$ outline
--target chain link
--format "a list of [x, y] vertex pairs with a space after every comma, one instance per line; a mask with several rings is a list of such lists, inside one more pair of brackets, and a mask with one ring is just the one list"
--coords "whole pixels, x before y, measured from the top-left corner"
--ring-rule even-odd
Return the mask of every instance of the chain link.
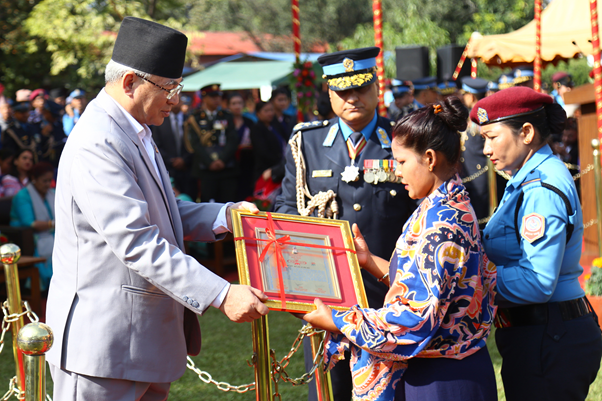
[[462, 183], [466, 183], [472, 181], [477, 178], [483, 174], [488, 171], [489, 167], [487, 166], [484, 167], [471, 175], [462, 179]]
[[581, 177], [594, 169], [594, 165], [592, 164], [588, 164], [586, 168], [578, 173], [572, 176], [574, 181], [575, 181], [581, 178]]
[[592, 219], [585, 223], [584, 226], [584, 230], [598, 223], [598, 219]]
[[[2, 331], [0, 335], [0, 354], [5, 346], [4, 339], [6, 334], [10, 328], [12, 323], [16, 322], [24, 316], [27, 316], [31, 323], [39, 322], [39, 318], [32, 310], [28, 302], [23, 300], [21, 306], [23, 311], [20, 313], [9, 314], [9, 303], [7, 299], [2, 305], [2, 311], [4, 316], [2, 322]], [[25, 396], [25, 392], [19, 390], [17, 383], [17, 378], [15, 375], [9, 382], [9, 389], [0, 400], [1, 401], [6, 401], [12, 396], [20, 400], [24, 400]], [[52, 401], [51, 396], [46, 395], [47, 401]]]
[[[272, 348], [269, 353], [272, 360], [271, 378], [274, 383], [274, 392], [273, 396], [274, 400], [281, 400], [281, 396], [278, 391], [278, 385], [280, 380], [290, 383], [294, 386], [302, 385], [306, 384], [312, 380], [316, 369], [320, 366], [324, 350], [324, 339], [320, 344], [318, 351], [313, 361], [313, 367], [306, 373], [299, 378], [293, 380], [285, 370], [288, 365], [292, 356], [298, 351], [305, 337], [323, 333], [324, 331], [314, 329], [311, 325], [307, 324], [301, 328], [288, 353], [279, 362], [276, 358], [275, 352]], [[209, 373], [198, 368], [190, 357], [187, 357], [187, 368], [191, 370], [197, 374], [200, 380], [207, 384], [213, 384], [220, 390], [225, 392], [232, 391], [239, 393], [244, 393], [256, 390], [256, 382], [237, 386], [234, 386], [226, 382], [216, 382]], [[251, 368], [256, 364], [256, 354], [251, 357], [252, 363], [246, 362]]]

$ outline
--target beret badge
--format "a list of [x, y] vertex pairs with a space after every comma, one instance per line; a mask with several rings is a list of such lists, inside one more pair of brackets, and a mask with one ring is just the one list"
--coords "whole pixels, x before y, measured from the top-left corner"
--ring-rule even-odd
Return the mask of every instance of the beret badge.
[[354, 70], [354, 61], [348, 58], [345, 58], [343, 61], [343, 66], [345, 67], [345, 71], [348, 72], [353, 72]]
[[482, 124], [489, 121], [488, 115], [486, 110], [482, 108], [478, 108], [477, 114], [479, 122]]

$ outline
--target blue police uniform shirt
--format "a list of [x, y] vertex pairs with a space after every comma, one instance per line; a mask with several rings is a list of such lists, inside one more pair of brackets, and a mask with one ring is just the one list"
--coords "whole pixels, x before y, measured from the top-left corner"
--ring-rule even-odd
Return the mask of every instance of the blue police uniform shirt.
[[550, 95], [554, 100], [554, 102], [560, 105], [564, 108], [565, 107], [565, 103], [561, 96], [559, 94], [557, 90], [555, 88], [550, 94]]
[[[377, 123], [377, 115], [375, 111], [374, 116], [370, 123], [365, 127], [361, 131], [361, 132], [367, 142], [369, 140], [371, 135], [375, 128]], [[339, 126], [345, 140], [346, 142], [349, 137], [354, 131], [348, 126], [339, 118]]]
[[[554, 156], [549, 146], [545, 145], [534, 154], [507, 184], [504, 194], [499, 206], [485, 228], [483, 242], [487, 254], [490, 260], [497, 265], [497, 285], [499, 305], [503, 307], [524, 304], [567, 301], [585, 296], [578, 279], [583, 270], [579, 263], [582, 245], [583, 224], [581, 207], [572, 177], [562, 162]], [[544, 218], [544, 231], [542, 237], [531, 242], [522, 237], [523, 217], [536, 213]], [[568, 217], [565, 204], [560, 196], [552, 191], [541, 186], [542, 181], [556, 187], [567, 196], [571, 205], [572, 215]], [[521, 241], [518, 245], [514, 225], [516, 205], [522, 188], [524, 199], [518, 215], [518, 227]], [[575, 225], [570, 241], [566, 244], [566, 228], [569, 221]]]

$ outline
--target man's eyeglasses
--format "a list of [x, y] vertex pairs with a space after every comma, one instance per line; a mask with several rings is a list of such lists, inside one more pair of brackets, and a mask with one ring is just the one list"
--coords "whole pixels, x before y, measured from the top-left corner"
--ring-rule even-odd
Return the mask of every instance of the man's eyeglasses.
[[178, 84], [178, 86], [170, 90], [166, 89], [152, 81], [138, 74], [136, 74], [138, 77], [148, 82], [165, 91], [168, 93], [167, 98], [168, 100], [181, 93], [183, 86], [182, 84]]

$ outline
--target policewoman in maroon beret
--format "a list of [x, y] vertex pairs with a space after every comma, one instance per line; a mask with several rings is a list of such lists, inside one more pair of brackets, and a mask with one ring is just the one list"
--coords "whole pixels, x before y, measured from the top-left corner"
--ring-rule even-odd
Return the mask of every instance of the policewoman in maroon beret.
[[578, 281], [583, 270], [579, 263], [582, 245], [583, 225], [581, 207], [572, 177], [560, 159], [554, 156], [546, 140], [552, 134], [562, 132], [566, 119], [565, 111], [548, 96], [525, 87], [513, 87], [499, 92], [476, 103], [469, 117], [481, 127], [481, 134], [485, 140], [484, 151], [497, 169], [511, 172], [512, 176], [507, 185], [500, 204], [484, 230], [483, 241], [487, 255], [497, 265], [498, 313], [496, 319], [496, 343], [503, 359], [502, 376], [507, 400], [584, 400], [599, 368], [602, 352], [602, 338], [595, 314], [592, 310]]

